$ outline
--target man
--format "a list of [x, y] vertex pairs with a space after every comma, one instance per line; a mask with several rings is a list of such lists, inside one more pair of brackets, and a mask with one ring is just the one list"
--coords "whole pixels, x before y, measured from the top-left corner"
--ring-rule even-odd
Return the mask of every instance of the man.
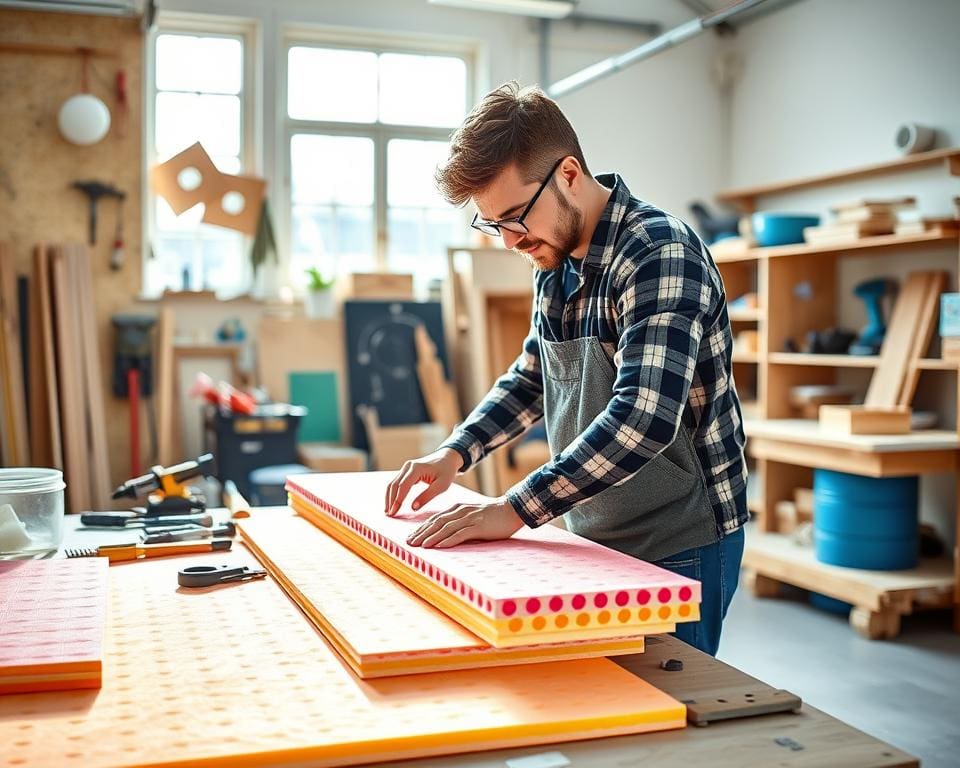
[[395, 515], [416, 483], [428, 485], [411, 503], [414, 511], [448, 488], [456, 476], [544, 417], [553, 458], [493, 502], [458, 506], [429, 518], [407, 540], [418, 547], [449, 547], [469, 541], [508, 538], [525, 524], [534, 528], [562, 515], [569, 531], [702, 582], [701, 621], [678, 625], [677, 636], [710, 654], [716, 654], [723, 619], [737, 584], [746, 519], [746, 476], [740, 408], [731, 373], [731, 335], [722, 280], [704, 244], [685, 223], [634, 197], [616, 174], [591, 177], [575, 132], [557, 105], [538, 89], [524, 89], [511, 82], [488, 94], [453, 135], [449, 160], [437, 173], [438, 187], [452, 204], [475, 203], [474, 228], [503, 238], [506, 246], [524, 255], [535, 268], [532, 326], [521, 355], [451, 437], [434, 454], [406, 463], [386, 491], [386, 514]]

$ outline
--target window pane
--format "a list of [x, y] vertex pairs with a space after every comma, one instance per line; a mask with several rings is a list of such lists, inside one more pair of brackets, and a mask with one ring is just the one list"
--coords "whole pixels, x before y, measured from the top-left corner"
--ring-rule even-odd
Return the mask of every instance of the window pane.
[[242, 45], [240, 40], [234, 38], [214, 37], [200, 37], [170, 34], [164, 34], [157, 37], [156, 54], [156, 85], [158, 90], [170, 90], [232, 94], [239, 94], [242, 86]]
[[396, 139], [389, 141], [387, 151], [388, 205], [426, 206], [446, 208], [450, 207], [439, 194], [434, 183], [434, 174], [438, 165], [446, 159], [450, 145], [445, 141], [429, 141]]
[[374, 198], [374, 142], [365, 137], [334, 136], [310, 134], [296, 134], [291, 139], [291, 172], [292, 200], [294, 204], [333, 204], [361, 206], [372, 206]]
[[162, 92], [157, 94], [155, 124], [156, 152], [160, 163], [199, 140], [209, 155], [240, 156], [241, 113], [239, 97], [233, 96], [208, 95]]
[[355, 271], [372, 271], [375, 267], [373, 233], [373, 207], [347, 207], [294, 205], [292, 211], [292, 228], [291, 283], [296, 286], [305, 286], [307, 282], [305, 271], [308, 267], [316, 266], [328, 276]]
[[377, 55], [371, 52], [302, 47], [292, 47], [288, 54], [288, 114], [292, 119], [343, 121], [370, 123], [375, 121], [377, 116]]
[[448, 57], [401, 54], [388, 53], [380, 55], [380, 81], [379, 118], [382, 123], [444, 127], [453, 127], [459, 124], [466, 112], [466, 66], [462, 59]]
[[451, 208], [447, 210], [399, 207], [391, 207], [388, 213], [388, 227], [389, 247], [388, 264], [391, 271], [413, 273], [418, 287], [425, 287], [429, 280], [446, 275], [446, 250], [448, 246], [464, 242], [465, 237], [463, 215], [461, 211]]

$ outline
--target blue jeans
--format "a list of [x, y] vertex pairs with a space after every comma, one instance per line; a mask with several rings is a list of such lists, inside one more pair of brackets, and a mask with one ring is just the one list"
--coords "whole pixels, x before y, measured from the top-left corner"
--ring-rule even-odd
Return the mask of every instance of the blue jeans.
[[654, 563], [659, 566], [674, 573], [699, 581], [701, 585], [700, 622], [678, 623], [673, 636], [715, 657], [719, 645], [722, 623], [738, 583], [739, 572], [744, 546], [744, 532], [742, 528], [713, 544], [677, 553]]

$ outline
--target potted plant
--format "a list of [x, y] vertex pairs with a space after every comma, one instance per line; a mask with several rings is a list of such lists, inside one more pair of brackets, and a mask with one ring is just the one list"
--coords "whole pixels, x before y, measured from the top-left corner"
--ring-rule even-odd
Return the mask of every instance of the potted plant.
[[304, 302], [306, 316], [313, 318], [328, 318], [334, 315], [334, 301], [333, 292], [334, 278], [328, 278], [316, 267], [311, 267], [306, 270], [309, 280]]

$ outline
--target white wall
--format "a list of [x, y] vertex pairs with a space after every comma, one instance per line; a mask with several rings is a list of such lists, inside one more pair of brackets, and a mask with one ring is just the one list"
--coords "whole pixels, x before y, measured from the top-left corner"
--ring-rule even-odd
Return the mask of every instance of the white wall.
[[[892, 140], [897, 126], [908, 120], [940, 128], [939, 147], [960, 145], [960, 45], [956, 44], [960, 20], [960, 3], [955, 0], [802, 0], [743, 27], [730, 45], [742, 60], [743, 70], [732, 93], [729, 186], [741, 186], [816, 174], [899, 157]], [[951, 215], [950, 196], [960, 194], [960, 181], [941, 166], [905, 174], [874, 177], [858, 182], [764, 199], [763, 206], [772, 209], [806, 210], [825, 215], [831, 203], [863, 196], [915, 195], [925, 215]], [[868, 277], [887, 276], [900, 280], [912, 269], [948, 268], [953, 274], [952, 290], [956, 290], [957, 252], [956, 247], [937, 250], [910, 249], [880, 258], [846, 258], [839, 267], [839, 324], [857, 330], [865, 324], [864, 306], [850, 294], [854, 285]], [[954, 478], [944, 476], [923, 480], [923, 517], [935, 524], [948, 541], [954, 540]], [[924, 373], [916, 402], [923, 409], [937, 410], [950, 427], [956, 418], [956, 376], [933, 372]], [[851, 380], [867, 385], [863, 373], [848, 372]]]

